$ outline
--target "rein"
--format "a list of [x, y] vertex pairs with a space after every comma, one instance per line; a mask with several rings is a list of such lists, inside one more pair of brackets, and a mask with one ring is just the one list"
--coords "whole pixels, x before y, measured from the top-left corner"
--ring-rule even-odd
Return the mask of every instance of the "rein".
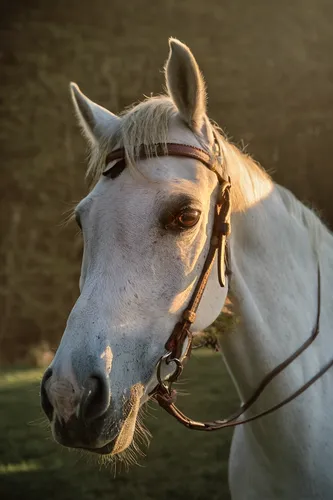
[[[200, 422], [192, 420], [181, 412], [175, 405], [176, 391], [172, 389], [172, 385], [182, 373], [184, 360], [190, 355], [192, 344], [192, 334], [190, 329], [196, 318], [196, 313], [207, 284], [216, 257], [218, 253], [218, 279], [221, 287], [225, 287], [225, 278], [230, 272], [227, 265], [227, 254], [226, 249], [227, 239], [230, 234], [230, 227], [231, 206], [230, 193], [231, 187], [230, 178], [225, 181], [218, 169], [221, 159], [219, 144], [215, 137], [215, 145], [218, 149], [218, 155], [212, 155], [201, 149], [193, 146], [174, 143], [156, 144], [155, 156], [172, 156], [192, 158], [199, 161], [216, 174], [219, 185], [219, 189], [214, 211], [214, 219], [209, 250], [202, 270], [187, 308], [183, 312], [180, 320], [175, 326], [165, 346], [167, 352], [159, 360], [157, 364], [157, 376], [158, 384], [150, 395], [157, 401], [159, 405], [183, 425], [191, 429], [209, 431], [217, 430], [228, 427], [233, 427], [253, 421], [274, 412], [296, 398], [306, 390], [333, 366], [333, 359], [329, 362], [307, 382], [285, 399], [263, 411], [247, 418], [240, 419], [254, 404], [267, 386], [286, 368], [308, 348], [319, 334], [319, 328], [321, 308], [321, 278], [319, 261], [317, 275], [317, 312], [315, 324], [310, 337], [291, 355], [266, 375], [248, 400], [240, 405], [238, 410], [226, 419], [209, 422]], [[106, 160], [106, 164], [118, 160], [116, 164], [106, 170], [103, 175], [113, 179], [119, 176], [126, 167], [126, 159], [125, 152], [123, 147], [108, 154]], [[167, 364], [174, 363], [176, 367], [175, 371], [166, 381], [161, 379], [161, 366], [163, 362]], [[148, 158], [143, 144], [139, 151], [139, 160]], [[184, 344], [187, 339], [187, 344], [184, 350]]]

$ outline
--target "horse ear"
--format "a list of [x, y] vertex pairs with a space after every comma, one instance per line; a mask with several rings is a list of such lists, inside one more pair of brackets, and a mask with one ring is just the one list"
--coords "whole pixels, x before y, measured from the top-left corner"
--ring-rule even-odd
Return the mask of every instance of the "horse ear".
[[197, 63], [189, 48], [178, 40], [170, 37], [169, 41], [170, 51], [165, 70], [167, 88], [170, 95], [178, 109], [180, 114], [191, 129], [196, 131], [200, 130], [203, 124], [206, 111], [206, 93], [204, 80]]
[[117, 126], [120, 120], [117, 116], [92, 101], [83, 94], [75, 83], [70, 83], [70, 91], [74, 106], [80, 125], [82, 126], [83, 132], [88, 141], [93, 145], [97, 144], [101, 139], [109, 135]]

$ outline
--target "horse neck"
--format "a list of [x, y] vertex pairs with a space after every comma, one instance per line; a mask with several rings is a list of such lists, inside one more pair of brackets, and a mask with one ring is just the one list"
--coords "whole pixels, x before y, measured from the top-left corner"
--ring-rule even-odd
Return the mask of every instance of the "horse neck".
[[[296, 207], [300, 203], [284, 190], [275, 184], [256, 167], [249, 170], [248, 160], [243, 163], [240, 155], [234, 177], [236, 181], [235, 210], [232, 216], [232, 235], [230, 241], [231, 265], [232, 269], [231, 294], [238, 320], [235, 330], [222, 338], [222, 350], [225, 360], [242, 400], [247, 399], [265, 375], [297, 349], [310, 335], [316, 319], [317, 305], [317, 259], [314, 250], [316, 243], [309, 237], [309, 228], [302, 222], [301, 217], [295, 216], [285, 202], [286, 198], [293, 199]], [[285, 397], [288, 393], [306, 380], [310, 374], [313, 361], [306, 353], [301, 360], [285, 371], [263, 395], [253, 409], [259, 411]], [[311, 214], [316, 225], [321, 223]]]

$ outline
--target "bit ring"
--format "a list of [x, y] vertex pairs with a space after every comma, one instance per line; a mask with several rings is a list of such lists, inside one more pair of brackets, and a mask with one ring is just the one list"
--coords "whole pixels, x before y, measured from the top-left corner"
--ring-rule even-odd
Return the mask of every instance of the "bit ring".
[[174, 373], [170, 375], [168, 379], [167, 380], [168, 383], [172, 383], [176, 381], [182, 372], [183, 368], [182, 362], [177, 358], [171, 358], [172, 352], [168, 352], [162, 356], [159, 360], [157, 366], [157, 377], [159, 384], [163, 384], [164, 382], [161, 377], [161, 367], [163, 360], [168, 365], [173, 362], [176, 364], [176, 369]]

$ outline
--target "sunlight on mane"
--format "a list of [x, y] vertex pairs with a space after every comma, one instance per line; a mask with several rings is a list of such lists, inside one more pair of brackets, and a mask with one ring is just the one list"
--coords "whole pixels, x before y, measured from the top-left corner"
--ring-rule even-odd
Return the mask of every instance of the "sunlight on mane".
[[[155, 97], [149, 97], [127, 109], [120, 115], [120, 126], [112, 135], [105, 136], [92, 151], [88, 168], [87, 175], [93, 179], [93, 185], [97, 182], [105, 168], [105, 160], [108, 153], [113, 150], [121, 147], [125, 149], [126, 160], [132, 172], [137, 171], [135, 165], [139, 157], [139, 148], [143, 143], [147, 157], [155, 156], [157, 143], [166, 146], [168, 136], [170, 121], [178, 112], [176, 107], [171, 98], [165, 95], [160, 95]], [[232, 181], [232, 201], [233, 211], [244, 211], [252, 205], [267, 197], [273, 189], [273, 183], [268, 173], [250, 156], [228, 141], [223, 132], [216, 124], [210, 124], [219, 142], [223, 157], [222, 174], [226, 179], [230, 174]], [[286, 208], [302, 225], [308, 228], [310, 236], [314, 244], [319, 241], [322, 225], [317, 215], [301, 203], [287, 189], [275, 184]]]

